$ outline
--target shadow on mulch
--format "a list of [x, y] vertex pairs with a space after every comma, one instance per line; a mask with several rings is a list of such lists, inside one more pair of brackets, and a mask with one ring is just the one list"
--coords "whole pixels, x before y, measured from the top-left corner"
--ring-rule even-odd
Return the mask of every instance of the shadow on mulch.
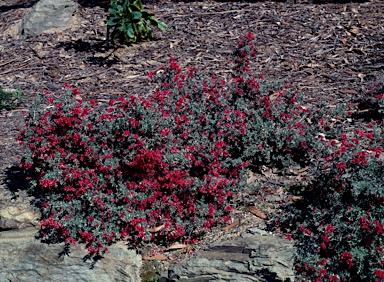
[[120, 62], [115, 58], [109, 58], [113, 53], [106, 57], [95, 57], [96, 53], [100, 54], [104, 54], [113, 49], [115, 49], [113, 43], [107, 48], [105, 40], [93, 39], [98, 42], [92, 43], [79, 39], [71, 42], [59, 42], [56, 46], [56, 48], [64, 48], [65, 51], [73, 50], [78, 53], [91, 54], [86, 60], [95, 65], [112, 67], [111, 66]]
[[25, 1], [20, 1], [14, 4], [7, 5], [5, 2], [5, 4], [1, 3], [0, 6], [0, 12], [6, 12], [14, 9], [25, 8], [29, 8], [33, 6], [33, 5], [39, 1], [40, 0], [33, 0], [31, 1], [27, 0], [23, 0]]
[[5, 172], [6, 178], [4, 179], [4, 183], [5, 183], [8, 190], [16, 197], [16, 193], [19, 191], [27, 190], [29, 186], [28, 182], [26, 179], [26, 175], [22, 169], [19, 166], [15, 165], [6, 169]]

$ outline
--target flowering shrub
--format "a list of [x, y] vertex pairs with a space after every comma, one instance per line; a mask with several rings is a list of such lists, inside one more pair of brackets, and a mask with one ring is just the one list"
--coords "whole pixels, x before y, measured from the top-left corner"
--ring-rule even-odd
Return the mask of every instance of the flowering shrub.
[[[42, 200], [43, 219], [41, 223], [43, 237], [52, 240], [64, 240], [68, 243], [86, 242], [90, 254], [105, 251], [105, 247], [116, 240], [125, 238], [137, 243], [141, 239], [171, 241], [183, 238], [187, 241], [196, 239], [201, 233], [217, 223], [229, 220], [228, 214], [233, 209], [229, 204], [230, 199], [239, 186], [239, 171], [247, 165], [239, 159], [228, 159], [227, 146], [223, 140], [229, 138], [233, 130], [230, 126], [224, 133], [217, 133], [213, 127], [199, 127], [203, 120], [222, 119], [224, 115], [216, 116], [183, 115], [190, 106], [180, 101], [174, 110], [157, 109], [150, 100], [132, 97], [109, 102], [109, 106], [97, 106], [95, 102], [83, 102], [77, 99], [68, 89], [58, 102], [49, 95], [40, 97], [31, 110], [25, 130], [21, 134], [20, 139], [26, 146], [23, 167], [30, 171], [31, 188]], [[150, 235], [149, 228], [164, 225], [164, 229]], [[213, 103], [205, 98], [200, 103], [201, 110]], [[50, 109], [40, 112], [41, 105]]]
[[304, 194], [306, 201], [294, 206], [290, 205], [286, 207], [290, 214], [291, 218], [285, 218], [285, 224], [292, 221], [297, 227], [296, 240], [295, 268], [298, 281], [384, 281], [384, 251], [383, 247], [384, 237], [384, 185], [383, 146], [384, 138], [382, 125], [376, 128], [375, 124], [370, 124], [371, 131], [357, 130], [349, 135], [341, 134], [338, 140], [327, 140], [332, 152], [324, 158], [316, 176], [316, 181], [308, 188]]
[[[91, 255], [105, 252], [111, 243], [124, 239], [136, 244], [142, 240], [151, 240], [167, 244], [174, 241], [194, 242], [199, 236], [216, 224], [229, 221], [232, 208], [231, 202], [234, 195], [243, 185], [242, 178], [250, 161], [252, 165], [265, 164], [282, 168], [288, 163], [307, 164], [311, 154], [316, 152], [314, 145], [325, 126], [321, 110], [311, 111], [300, 104], [298, 91], [285, 85], [282, 90], [275, 92], [264, 82], [263, 77], [252, 78], [250, 72], [250, 59], [256, 55], [252, 41], [252, 33], [241, 38], [235, 54], [235, 72], [230, 82], [213, 77], [207, 80], [194, 68], [184, 73], [175, 60], [171, 59], [168, 67], [149, 75], [158, 86], [155, 91], [146, 98], [129, 97], [109, 101], [108, 105], [98, 104], [94, 101], [85, 102], [78, 98], [79, 91], [68, 86], [62, 97], [56, 98], [48, 93], [40, 96], [31, 109], [19, 138], [25, 149], [22, 161], [23, 168], [28, 172], [31, 183], [30, 191], [40, 198], [43, 218], [41, 222], [43, 238], [50, 241], [64, 241], [68, 244], [85, 243]], [[157, 232], [149, 232], [154, 227], [160, 227]]]
[[325, 133], [327, 125], [325, 119], [325, 114], [329, 111], [324, 104], [317, 105], [317, 108], [310, 109], [304, 105], [305, 101], [303, 95], [295, 88], [290, 86], [286, 81], [283, 86], [269, 84], [261, 74], [257, 79], [252, 74], [250, 66], [251, 59], [257, 55], [252, 41], [253, 37], [252, 33], [248, 33], [246, 37], [240, 36], [238, 47], [233, 54], [235, 66], [232, 80], [228, 87], [229, 94], [226, 98], [229, 104], [244, 116], [246, 120], [246, 126], [243, 131], [241, 142], [235, 144], [243, 159], [251, 163], [254, 168], [263, 165], [286, 170], [292, 165], [307, 166], [314, 156], [324, 149], [319, 141], [321, 133]]

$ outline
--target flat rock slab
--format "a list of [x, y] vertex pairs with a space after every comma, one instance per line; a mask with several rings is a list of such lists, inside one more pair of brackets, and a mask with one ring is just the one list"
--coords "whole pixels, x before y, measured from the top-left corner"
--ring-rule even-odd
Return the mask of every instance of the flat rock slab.
[[264, 236], [257, 234], [244, 233], [239, 239], [215, 243], [211, 245], [209, 250], [205, 251], [198, 251], [194, 256], [183, 261], [171, 268], [167, 277], [161, 277], [162, 281], [194, 282], [213, 281], [249, 282], [258, 281], [281, 281], [285, 282], [294, 281], [293, 264], [293, 243], [282, 238], [271, 236]]
[[35, 238], [37, 232], [37, 228], [26, 228], [21, 230], [13, 230], [0, 232], [0, 281], [10, 281], [27, 282], [36, 281], [43, 282], [48, 281], [61, 282], [68, 281], [72, 282], [81, 281], [85, 282], [102, 281], [108, 281], [135, 282], [140, 281], [140, 270], [142, 263], [141, 256], [137, 255], [134, 250], [129, 250], [124, 242], [117, 243], [109, 248], [109, 252], [91, 268], [93, 262], [89, 261], [83, 262], [83, 258], [87, 253], [83, 245], [77, 246], [71, 246], [69, 255], [58, 256], [63, 250], [64, 244], [44, 244]]
[[21, 26], [20, 35], [25, 38], [30, 36], [37, 35], [41, 34], [48, 31], [55, 31], [67, 28], [72, 23], [72, 17], [74, 13], [78, 7], [78, 4], [72, 0], [39, 0], [33, 7], [25, 16], [22, 21]]
[[29, 227], [39, 226], [39, 222], [40, 214], [37, 210], [32, 207], [28, 205], [20, 206], [16, 206], [12, 205], [8, 206], [2, 205], [0, 203], [0, 232], [3, 230], [17, 229], [21, 229]]

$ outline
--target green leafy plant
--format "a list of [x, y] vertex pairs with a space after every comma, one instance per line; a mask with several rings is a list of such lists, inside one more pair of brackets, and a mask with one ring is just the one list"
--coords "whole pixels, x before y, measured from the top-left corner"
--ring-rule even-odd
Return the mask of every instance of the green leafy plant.
[[16, 107], [21, 103], [23, 98], [24, 98], [24, 94], [20, 91], [5, 91], [0, 88], [0, 111], [1, 109], [5, 109], [9, 110], [12, 109]]
[[142, 9], [142, 4], [141, 0], [132, 1], [126, 0], [111, 0], [107, 9], [109, 13], [107, 20], [107, 29], [112, 29], [111, 38], [119, 38], [127, 42], [135, 42], [146, 39], [152, 39], [153, 33], [151, 26], [157, 27], [161, 30], [167, 30], [167, 25], [161, 21], [156, 19], [154, 13], [148, 10]]

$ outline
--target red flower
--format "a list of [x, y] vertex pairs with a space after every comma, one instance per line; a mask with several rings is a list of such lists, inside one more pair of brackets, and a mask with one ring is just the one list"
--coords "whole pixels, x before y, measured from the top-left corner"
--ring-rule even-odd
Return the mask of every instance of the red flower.
[[380, 269], [379, 269], [374, 272], [374, 276], [380, 278], [384, 278], [384, 271]]
[[67, 89], [71, 90], [72, 88], [72, 86], [67, 82], [64, 83], [64, 88]]
[[323, 269], [321, 269], [317, 272], [321, 275], [326, 275], [327, 274], [327, 270]]
[[352, 254], [351, 254], [347, 252], [343, 252], [340, 259], [340, 263], [349, 266], [347, 267], [352, 267], [353, 265], [353, 263], [352, 258], [353, 258]]
[[375, 235], [380, 235], [384, 233], [383, 230], [383, 224], [380, 222], [375, 220], [374, 223], [375, 224], [374, 231], [373, 231]]
[[347, 164], [345, 162], [341, 162], [337, 164], [336, 163], [336, 167], [340, 170], [342, 171], [343, 170], [347, 167]]
[[72, 90], [72, 93], [75, 95], [79, 95], [80, 93], [79, 89], [77, 88], [76, 88]]
[[332, 233], [333, 232], [335, 228], [332, 224], [328, 224], [325, 230], [325, 233]]
[[327, 261], [323, 259], [324, 260], [322, 260], [318, 263], [321, 265], [326, 265]]

